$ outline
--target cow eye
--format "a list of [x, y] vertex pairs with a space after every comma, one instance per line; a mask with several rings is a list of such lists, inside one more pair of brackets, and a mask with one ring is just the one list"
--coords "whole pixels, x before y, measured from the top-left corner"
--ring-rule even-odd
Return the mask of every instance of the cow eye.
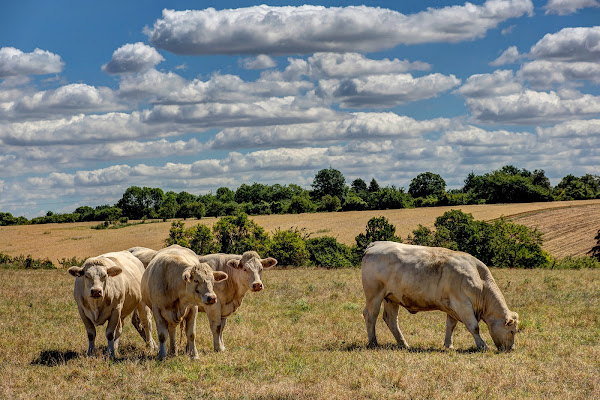
[[199, 282], [200, 281], [196, 279], [195, 278], [194, 283], [198, 284]]

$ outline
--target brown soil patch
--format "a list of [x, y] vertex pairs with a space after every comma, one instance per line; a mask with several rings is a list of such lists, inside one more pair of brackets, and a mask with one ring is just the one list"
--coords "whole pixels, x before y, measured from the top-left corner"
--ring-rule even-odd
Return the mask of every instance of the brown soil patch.
[[[473, 215], [475, 219], [489, 221], [503, 216], [530, 227], [537, 227], [544, 235], [545, 241], [544, 248], [555, 256], [584, 255], [595, 243], [594, 238], [600, 226], [600, 200], [563, 202], [484, 205], [406, 209], [284, 215], [255, 216], [251, 218], [270, 232], [278, 228], [287, 229], [292, 227], [303, 228], [314, 237], [326, 235], [335, 237], [341, 242], [353, 245], [355, 236], [364, 231], [367, 222], [371, 217], [384, 216], [396, 226], [398, 235], [405, 239], [419, 224], [432, 227], [436, 218], [451, 209], [459, 209]], [[0, 227], [0, 252], [14, 256], [22, 254], [40, 258], [48, 258], [54, 262], [63, 258], [77, 257], [82, 258], [138, 246], [161, 248], [168, 236], [171, 223], [161, 221], [135, 225], [119, 229], [108, 229], [100, 230], [90, 229], [99, 222], [14, 226]], [[201, 220], [186, 220], [186, 227], [201, 223], [212, 226], [216, 218], [206, 218]]]

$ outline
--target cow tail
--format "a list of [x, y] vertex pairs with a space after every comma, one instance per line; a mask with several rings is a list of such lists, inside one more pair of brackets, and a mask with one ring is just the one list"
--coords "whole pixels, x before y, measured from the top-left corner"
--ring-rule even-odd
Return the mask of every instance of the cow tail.
[[144, 328], [138, 313], [137, 309], [136, 308], [133, 312], [131, 321], [133, 325], [143, 339], [146, 340], [146, 336]]

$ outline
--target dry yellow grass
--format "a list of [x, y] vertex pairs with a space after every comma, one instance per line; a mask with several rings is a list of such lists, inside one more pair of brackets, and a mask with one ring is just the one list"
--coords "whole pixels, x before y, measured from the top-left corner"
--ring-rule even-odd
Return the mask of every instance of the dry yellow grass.
[[[147, 398], [174, 399], [412, 399], [464, 398], [509, 399], [528, 398], [575, 399], [600, 399], [600, 270], [491, 270], [511, 307], [519, 313], [522, 331], [516, 337], [516, 349], [513, 353], [481, 352], [475, 351], [472, 337], [461, 323], [455, 330], [455, 351], [442, 350], [445, 316], [439, 312], [424, 312], [413, 315], [401, 310], [398, 322], [412, 350], [399, 350], [394, 345], [394, 339], [380, 317], [376, 327], [381, 348], [366, 349], [367, 338], [361, 313], [364, 306], [359, 269], [328, 270], [309, 268], [268, 270], [264, 274], [265, 291], [247, 296], [242, 306], [229, 320], [224, 334], [228, 351], [214, 354], [205, 314], [199, 316], [197, 342], [201, 359], [193, 361], [183, 354], [160, 363], [144, 350], [144, 343], [127, 319], [117, 360], [111, 363], [102, 357], [86, 358], [87, 338], [72, 296], [73, 278], [64, 271], [0, 270], [0, 399], [70, 398], [134, 399]], [[105, 350], [104, 328], [98, 328], [98, 347]], [[493, 348], [486, 326], [481, 323], [482, 337]]]
[[[451, 209], [460, 209], [473, 215], [475, 219], [488, 221], [504, 216], [524, 225], [539, 228], [545, 235], [545, 249], [555, 256], [584, 255], [594, 244], [594, 238], [600, 226], [600, 200], [560, 202], [484, 205], [388, 210], [382, 210], [311, 214], [255, 216], [250, 217], [270, 233], [278, 227], [285, 229], [292, 227], [304, 228], [313, 237], [325, 235], [336, 237], [340, 242], [353, 245], [355, 236], [364, 231], [367, 222], [371, 217], [385, 216], [396, 226], [398, 235], [405, 239], [419, 224], [432, 227], [436, 217]], [[31, 255], [35, 258], [48, 258], [54, 262], [63, 258], [77, 257], [82, 258], [136, 246], [162, 248], [170, 230], [170, 222], [147, 223], [119, 229], [94, 230], [90, 228], [99, 222], [52, 224], [0, 227], [0, 251], [13, 256], [22, 255]], [[218, 219], [206, 218], [201, 220], [186, 220], [186, 227], [201, 223], [210, 226]]]

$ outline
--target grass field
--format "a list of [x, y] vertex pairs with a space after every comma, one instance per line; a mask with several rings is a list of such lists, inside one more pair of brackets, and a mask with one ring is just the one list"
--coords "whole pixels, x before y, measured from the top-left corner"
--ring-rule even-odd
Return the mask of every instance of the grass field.
[[[455, 351], [442, 351], [445, 317], [441, 312], [411, 314], [401, 309], [400, 326], [412, 350], [399, 350], [380, 317], [377, 325], [380, 348], [368, 349], [362, 314], [364, 304], [359, 269], [328, 270], [299, 268], [268, 270], [264, 274], [265, 291], [247, 296], [241, 308], [230, 318], [224, 335], [227, 352], [214, 354], [206, 317], [201, 314], [198, 321], [198, 346], [201, 359], [193, 361], [183, 354], [160, 362], [145, 351], [144, 343], [127, 319], [117, 360], [109, 361], [102, 357], [86, 358], [87, 338], [72, 296], [73, 278], [63, 270], [0, 270], [0, 398], [163, 399], [213, 398], [228, 399], [323, 399], [528, 398], [585, 399], [600, 398], [600, 270], [491, 270], [511, 307], [520, 314], [521, 330], [516, 339], [516, 350], [510, 353], [479, 352], [474, 349], [474, 341], [461, 323], [455, 331]], [[99, 327], [97, 343], [103, 351], [106, 347], [104, 329]], [[483, 339], [493, 348], [486, 326], [481, 323]]]
[[[556, 257], [585, 255], [595, 244], [594, 238], [600, 226], [600, 200], [559, 202], [511, 204], [478, 205], [408, 209], [363, 211], [290, 215], [251, 216], [254, 221], [271, 233], [278, 227], [285, 229], [292, 227], [303, 228], [314, 237], [325, 235], [336, 237], [340, 242], [351, 245], [355, 243], [354, 237], [364, 231], [368, 220], [373, 217], [385, 216], [396, 226], [398, 235], [405, 239], [419, 224], [432, 227], [436, 218], [451, 209], [460, 209], [473, 215], [475, 219], [489, 221], [503, 216], [530, 227], [538, 227], [545, 236], [544, 248]], [[48, 258], [54, 263], [64, 258], [85, 258], [112, 251], [126, 249], [137, 245], [157, 249], [164, 247], [164, 241], [168, 236], [171, 223], [163, 221], [130, 226], [119, 229], [90, 229], [99, 222], [16, 226], [0, 227], [0, 251], [13, 256], [30, 255], [36, 258]], [[205, 218], [201, 220], [186, 220], [187, 227], [201, 223], [210, 226], [218, 219]]]

